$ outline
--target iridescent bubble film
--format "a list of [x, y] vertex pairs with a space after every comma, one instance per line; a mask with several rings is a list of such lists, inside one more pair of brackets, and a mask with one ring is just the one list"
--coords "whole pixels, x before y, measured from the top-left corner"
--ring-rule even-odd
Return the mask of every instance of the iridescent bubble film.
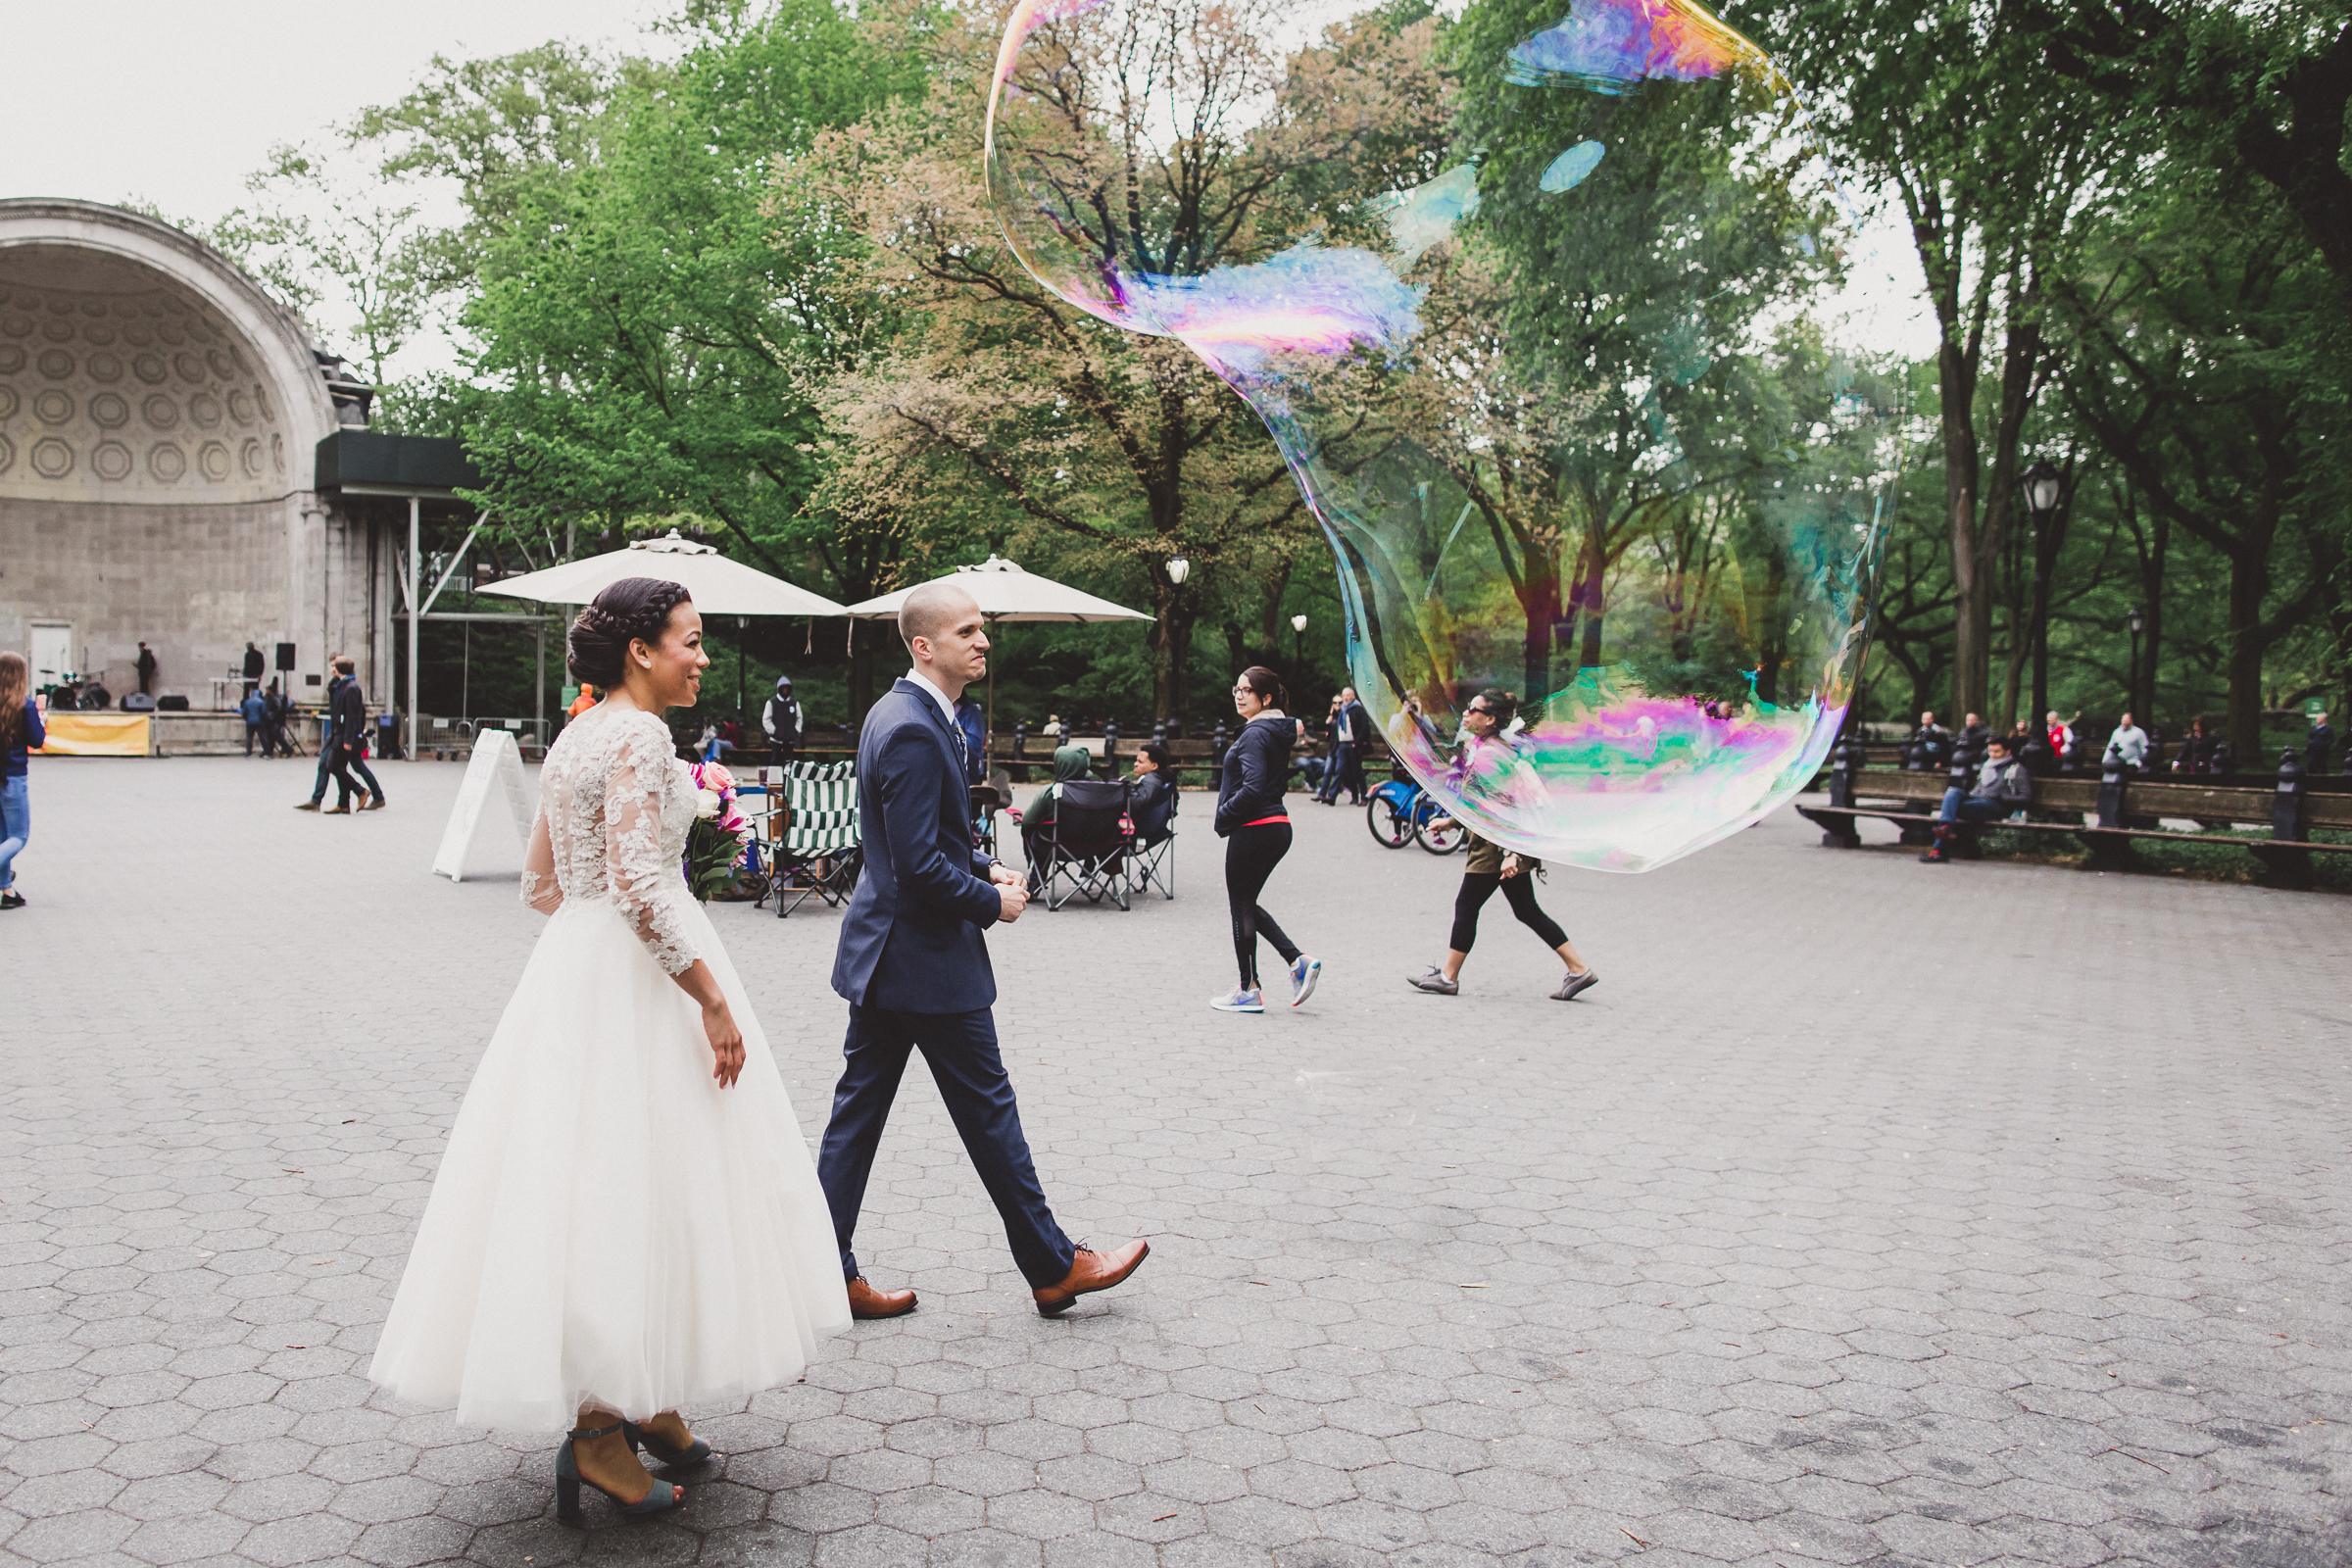
[[[1788, 85], [1766, 56], [1691, 0], [1473, 0], [1456, 13], [1207, 4], [1195, 0], [1022, 0], [1006, 26], [989, 122], [988, 177], [1004, 232], [1030, 272], [1068, 302], [1119, 327], [1179, 339], [1260, 414], [1331, 544], [1346, 609], [1352, 681], [1413, 775], [1485, 837], [1551, 860], [1623, 871], [1656, 867], [1750, 823], [1811, 780], [1842, 720], [1860, 665], [1879, 521], [1896, 462], [1893, 392], [1838, 313], [1855, 228]], [[1521, 704], [1508, 748], [1462, 749], [1459, 712], [1490, 687]]]

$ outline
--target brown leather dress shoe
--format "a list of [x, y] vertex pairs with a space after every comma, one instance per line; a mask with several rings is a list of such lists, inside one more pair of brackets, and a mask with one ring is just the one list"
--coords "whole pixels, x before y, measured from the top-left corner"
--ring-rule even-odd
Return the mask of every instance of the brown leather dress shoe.
[[911, 1289], [886, 1293], [876, 1290], [860, 1276], [850, 1278], [847, 1284], [849, 1301], [854, 1319], [878, 1319], [909, 1314], [917, 1307], [917, 1296]]
[[1149, 1242], [1139, 1239], [1112, 1252], [1099, 1252], [1080, 1246], [1070, 1272], [1058, 1285], [1032, 1290], [1039, 1313], [1049, 1317], [1061, 1315], [1082, 1295], [1106, 1290], [1124, 1282], [1149, 1255]]

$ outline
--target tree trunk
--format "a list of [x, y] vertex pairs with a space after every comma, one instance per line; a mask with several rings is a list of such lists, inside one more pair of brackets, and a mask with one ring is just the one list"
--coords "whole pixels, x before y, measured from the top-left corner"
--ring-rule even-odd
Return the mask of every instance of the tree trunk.
[[1523, 578], [1517, 594], [1523, 610], [1523, 661], [1521, 706], [1532, 721], [1544, 715], [1552, 685], [1552, 656], [1555, 638], [1559, 637], [1562, 612], [1557, 558], [1549, 548], [1542, 547], [1523, 553]]
[[1953, 717], [1985, 709], [1988, 672], [1991, 586], [1984, 568], [1978, 524], [1980, 450], [1973, 418], [1976, 368], [1964, 347], [1947, 331], [1937, 355], [1940, 428], [1945, 471], [1947, 522], [1954, 594], [1954, 662], [1951, 685]]
[[[2007, 554], [2015, 507], [2023, 425], [2033, 405], [2035, 380], [2042, 352], [2041, 336], [2033, 313], [2036, 288], [2031, 281], [2010, 301], [2002, 359], [1999, 402], [1995, 416], [1992, 472], [1984, 485], [1976, 618], [1983, 666], [1976, 677], [1981, 693], [1989, 700], [1992, 607], [1998, 566]], [[1975, 706], [2001, 734], [2013, 723], [2018, 663], [2014, 655], [2009, 662], [2000, 712]]]
[[875, 639], [870, 624], [853, 619], [849, 636], [850, 650], [846, 686], [847, 704], [853, 730], [861, 729], [862, 719], [874, 701]]
[[2240, 549], [2231, 551], [2228, 602], [2227, 654], [2228, 696], [2227, 732], [2233, 769], [2254, 770], [2264, 765], [2260, 758], [2263, 700], [2261, 681], [2263, 657], [2267, 647], [2260, 612], [2269, 587], [2270, 528], [2249, 526]]

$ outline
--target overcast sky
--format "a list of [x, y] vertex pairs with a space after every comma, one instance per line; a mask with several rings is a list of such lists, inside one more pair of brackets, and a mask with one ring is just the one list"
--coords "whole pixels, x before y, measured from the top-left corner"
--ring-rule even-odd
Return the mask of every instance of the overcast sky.
[[504, 54], [560, 37], [623, 46], [640, 42], [644, 25], [670, 8], [654, 0], [405, 0], [395, 5], [353, 5], [324, 0], [14, 0], [0, 8], [12, 67], [0, 108], [0, 196], [73, 196], [112, 204], [138, 197], [174, 216], [211, 221], [245, 200], [243, 181], [276, 143], [309, 139], [363, 106], [394, 101], [417, 81], [434, 54]]
[[[665, 0], [403, 0], [395, 6], [355, 6], [324, 0], [236, 0], [207, 5], [172, 0], [11, 0], [0, 8], [0, 27], [15, 68], [0, 105], [0, 196], [68, 196], [107, 203], [140, 199], [175, 218], [209, 223], [249, 199], [242, 183], [277, 143], [315, 139], [364, 106], [393, 102], [416, 83], [436, 53], [463, 57], [508, 53], [561, 37], [622, 51], [665, 53], [670, 41], [647, 37], [649, 24], [674, 8]], [[1932, 352], [1936, 334], [1917, 293], [1920, 272], [1901, 225], [1882, 220], [1869, 235], [1876, 255], [1845, 300], [1858, 338], [1916, 356]], [[409, 369], [451, 367], [450, 346], [427, 335], [397, 363]], [[338, 337], [335, 311], [311, 323], [327, 339]]]

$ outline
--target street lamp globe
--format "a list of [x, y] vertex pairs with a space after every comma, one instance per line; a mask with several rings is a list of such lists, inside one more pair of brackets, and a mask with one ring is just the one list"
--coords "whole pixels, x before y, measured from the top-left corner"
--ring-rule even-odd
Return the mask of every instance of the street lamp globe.
[[1185, 581], [1190, 569], [1190, 563], [1187, 558], [1180, 556], [1172, 556], [1165, 563], [1165, 572], [1172, 585], [1181, 586]]
[[1307, 623], [1308, 617], [1303, 613], [1296, 613], [1290, 619], [1295, 632], [1302, 633]]
[[2144, 620], [2144, 612], [2141, 608], [2135, 607], [2129, 612], [2129, 624], [2131, 632], [2136, 637], [2143, 630]]
[[2062, 490], [2063, 476], [2062, 471], [2046, 460], [2038, 460], [2023, 474], [2023, 487], [2029, 510], [2038, 516], [2045, 516], [2056, 510]]

